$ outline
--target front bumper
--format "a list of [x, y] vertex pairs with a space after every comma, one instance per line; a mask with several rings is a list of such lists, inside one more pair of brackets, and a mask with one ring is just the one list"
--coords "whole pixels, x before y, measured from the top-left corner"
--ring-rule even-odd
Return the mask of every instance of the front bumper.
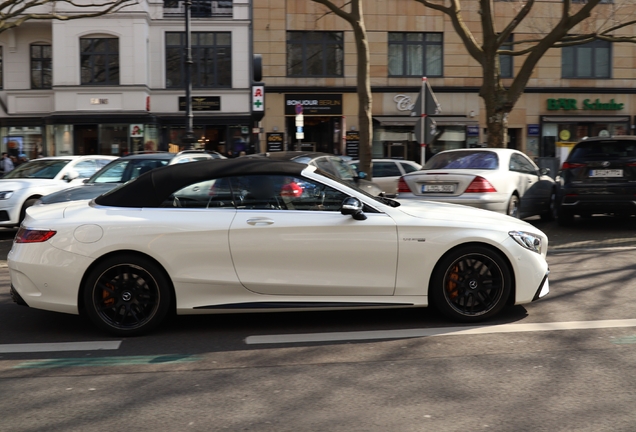
[[545, 276], [539, 286], [532, 300], [533, 302], [542, 298], [549, 294], [549, 282], [548, 280], [549, 270], [548, 270], [545, 275]]

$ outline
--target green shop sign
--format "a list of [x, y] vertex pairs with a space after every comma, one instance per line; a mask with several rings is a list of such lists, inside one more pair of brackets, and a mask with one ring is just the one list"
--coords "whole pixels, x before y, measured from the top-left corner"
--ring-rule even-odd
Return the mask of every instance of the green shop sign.
[[608, 103], [604, 103], [597, 99], [594, 101], [587, 99], [583, 100], [582, 107], [579, 108], [577, 99], [559, 98], [549, 98], [547, 101], [547, 109], [552, 111], [557, 110], [573, 111], [576, 110], [591, 110], [614, 111], [621, 110], [625, 107], [623, 103], [616, 103], [612, 98]]

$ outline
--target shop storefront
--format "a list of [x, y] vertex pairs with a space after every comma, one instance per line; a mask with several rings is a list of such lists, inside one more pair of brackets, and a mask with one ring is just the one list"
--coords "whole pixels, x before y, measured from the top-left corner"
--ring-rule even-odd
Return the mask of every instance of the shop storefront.
[[616, 98], [546, 98], [546, 108], [550, 115], [541, 115], [540, 120], [541, 131], [539, 152], [541, 157], [555, 157], [563, 161], [567, 156], [572, 147], [578, 142], [587, 137], [630, 135], [630, 116], [622, 113], [625, 109], [625, 103]]
[[[285, 94], [284, 101], [285, 127], [285, 136], [287, 140], [285, 144], [285, 149], [292, 150], [315, 151], [336, 154], [343, 154], [343, 132], [346, 128], [346, 121], [343, 115], [343, 99], [342, 94]], [[297, 106], [302, 106], [303, 126], [296, 126]], [[298, 127], [302, 128], [302, 138], [296, 138]]]

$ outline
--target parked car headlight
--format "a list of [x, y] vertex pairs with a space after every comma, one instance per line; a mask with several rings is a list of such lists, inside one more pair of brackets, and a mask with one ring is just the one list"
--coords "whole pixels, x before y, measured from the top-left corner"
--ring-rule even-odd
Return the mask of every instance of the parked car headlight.
[[541, 254], [542, 244], [542, 240], [539, 236], [529, 233], [521, 231], [510, 231], [509, 234], [515, 241], [523, 247], [534, 252]]
[[4, 200], [8, 199], [13, 195], [13, 191], [0, 191], [0, 200]]

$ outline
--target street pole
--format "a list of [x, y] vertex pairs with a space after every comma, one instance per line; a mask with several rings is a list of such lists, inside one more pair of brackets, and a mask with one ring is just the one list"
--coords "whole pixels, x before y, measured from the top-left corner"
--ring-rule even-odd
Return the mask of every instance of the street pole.
[[190, 25], [191, 10], [192, 0], [186, 0], [184, 4], [185, 6], [185, 31], [186, 35], [185, 80], [186, 116], [186, 130], [182, 138], [182, 142], [185, 149], [192, 149], [196, 140], [193, 131], [192, 96], [192, 66], [193, 62], [192, 57], [192, 45]]
[[426, 116], [427, 118], [426, 109], [426, 88], [427, 78], [423, 76], [422, 80], [421, 95], [420, 101], [421, 105], [421, 113], [420, 132], [421, 140], [420, 147], [421, 151], [420, 164], [424, 167], [426, 160], [426, 146], [430, 143], [426, 143], [426, 129], [425, 131], [426, 123]]

